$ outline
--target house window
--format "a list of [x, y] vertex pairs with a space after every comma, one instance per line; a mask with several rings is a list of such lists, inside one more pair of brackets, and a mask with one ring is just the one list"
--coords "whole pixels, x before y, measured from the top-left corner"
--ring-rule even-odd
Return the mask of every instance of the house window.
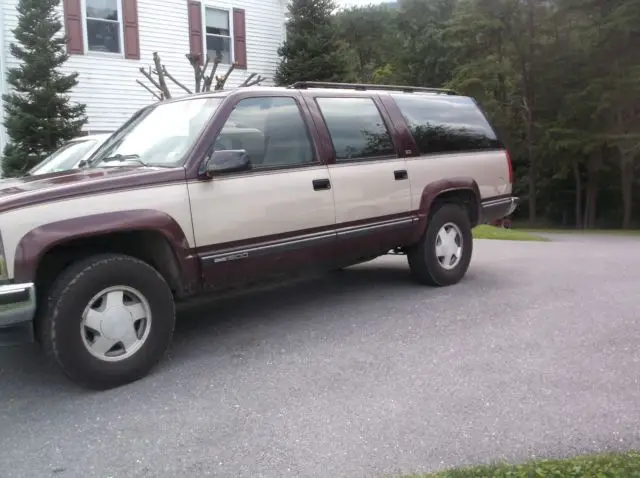
[[220, 57], [221, 64], [230, 64], [233, 62], [232, 57], [232, 48], [230, 20], [229, 11], [205, 7], [205, 38], [207, 55], [212, 58]]
[[113, 53], [117, 54], [122, 53], [122, 21], [121, 2], [118, 0], [85, 0], [85, 9], [86, 33], [88, 50], [92, 52], [98, 52]]

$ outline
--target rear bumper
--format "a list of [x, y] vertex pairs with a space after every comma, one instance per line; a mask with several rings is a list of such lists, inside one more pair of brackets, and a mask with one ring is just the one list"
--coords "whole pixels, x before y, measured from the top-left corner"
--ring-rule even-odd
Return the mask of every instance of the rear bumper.
[[503, 197], [505, 198], [491, 199], [482, 202], [481, 207], [481, 218], [480, 223], [486, 224], [503, 218], [513, 213], [518, 206], [519, 200], [517, 197]]
[[36, 296], [35, 285], [31, 283], [23, 284], [10, 284], [0, 285], [0, 345], [5, 345], [32, 339], [33, 321], [36, 310]]

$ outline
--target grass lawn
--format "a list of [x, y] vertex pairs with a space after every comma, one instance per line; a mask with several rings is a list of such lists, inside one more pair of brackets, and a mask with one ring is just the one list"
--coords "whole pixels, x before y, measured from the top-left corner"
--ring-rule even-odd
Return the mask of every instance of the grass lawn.
[[531, 233], [547, 233], [570, 234], [604, 234], [630, 236], [640, 236], [640, 230], [607, 229], [563, 229], [541, 228], [519, 227], [515, 230]]
[[629, 453], [586, 456], [563, 460], [554, 460], [534, 461], [516, 465], [510, 465], [504, 464], [453, 469], [431, 474], [421, 475], [414, 475], [413, 478], [640, 478], [640, 452], [630, 452]]
[[488, 225], [479, 225], [473, 229], [473, 235], [474, 239], [512, 240], [519, 241], [547, 241], [549, 240], [526, 231], [510, 229], [500, 228]]

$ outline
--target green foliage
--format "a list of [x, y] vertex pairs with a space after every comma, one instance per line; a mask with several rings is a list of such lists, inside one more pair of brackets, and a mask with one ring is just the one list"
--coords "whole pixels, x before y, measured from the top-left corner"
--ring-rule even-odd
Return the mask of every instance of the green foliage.
[[337, 33], [337, 28], [332, 13], [337, 8], [333, 0], [292, 0], [288, 6], [289, 16], [289, 21], [287, 25], [287, 39], [278, 51], [281, 61], [274, 78], [277, 85], [288, 85], [297, 81], [348, 81], [352, 79], [352, 67], [350, 63], [352, 57], [345, 44], [339, 37]]
[[66, 141], [77, 136], [86, 120], [85, 106], [72, 104], [67, 95], [77, 83], [77, 73], [65, 75], [58, 70], [68, 58], [65, 48], [66, 40], [61, 34], [62, 26], [57, 14], [58, 0], [20, 0], [18, 7], [18, 25], [13, 31], [16, 41], [10, 45], [11, 54], [21, 63], [18, 67], [10, 69], [6, 79], [12, 92], [3, 96], [5, 113], [5, 124], [10, 140], [3, 153], [2, 168], [4, 176], [16, 176], [24, 173]]
[[640, 478], [640, 453], [631, 452], [630, 453], [587, 456], [564, 460], [553, 460], [537, 461], [516, 465], [499, 465], [481, 466], [469, 468], [455, 469], [427, 475], [422, 475], [422, 478]]
[[371, 83], [372, 82], [383, 83], [382, 78], [387, 78], [392, 69], [390, 62], [394, 61], [397, 16], [395, 11], [384, 4], [365, 7], [354, 7], [342, 11], [335, 17], [339, 37], [352, 47], [351, 52], [357, 82]]
[[591, 228], [640, 225], [640, 47], [640, 0], [428, 0], [400, 0], [398, 8], [364, 7], [341, 12], [335, 17], [342, 40], [347, 43], [356, 61], [358, 78], [362, 81], [427, 86], [447, 86], [477, 99], [510, 151], [516, 176], [515, 193], [523, 199], [515, 217], [527, 216], [531, 224], [540, 222]]

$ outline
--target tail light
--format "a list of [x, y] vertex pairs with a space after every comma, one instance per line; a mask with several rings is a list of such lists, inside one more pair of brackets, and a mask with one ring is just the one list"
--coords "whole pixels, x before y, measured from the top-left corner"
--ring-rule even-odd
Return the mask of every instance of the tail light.
[[506, 158], [508, 167], [509, 179], [509, 183], [513, 184], [514, 182], [514, 178], [512, 162], [510, 154], [508, 150], [505, 150]]

